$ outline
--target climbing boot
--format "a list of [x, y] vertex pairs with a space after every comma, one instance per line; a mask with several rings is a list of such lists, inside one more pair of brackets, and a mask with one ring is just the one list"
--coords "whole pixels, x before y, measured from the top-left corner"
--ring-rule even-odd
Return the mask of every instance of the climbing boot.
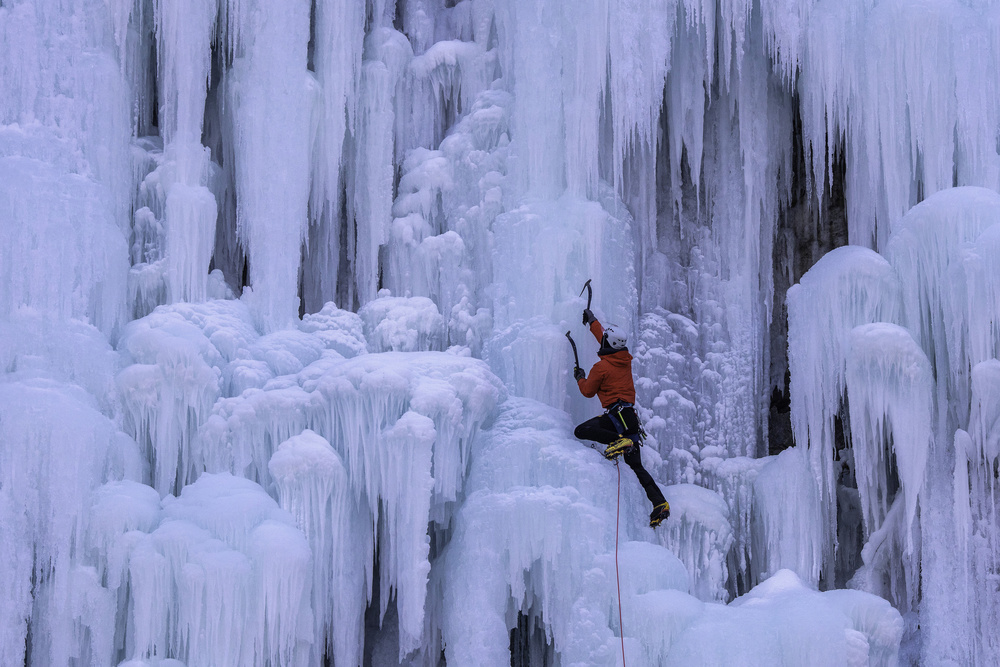
[[609, 460], [614, 460], [620, 455], [624, 453], [632, 447], [635, 443], [629, 438], [623, 436], [608, 445], [604, 452], [604, 456]]
[[665, 501], [662, 504], [656, 505], [650, 515], [650, 526], [655, 528], [663, 521], [669, 517], [670, 512], [669, 503]]

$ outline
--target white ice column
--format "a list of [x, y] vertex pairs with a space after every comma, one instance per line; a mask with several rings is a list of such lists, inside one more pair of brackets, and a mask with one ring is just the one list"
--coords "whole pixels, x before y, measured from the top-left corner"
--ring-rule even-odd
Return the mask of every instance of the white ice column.
[[894, 322], [900, 317], [901, 287], [896, 273], [886, 260], [873, 251], [855, 246], [846, 246], [832, 251], [818, 261], [787, 294], [789, 329], [788, 335], [789, 363], [791, 378], [791, 418], [794, 437], [799, 446], [807, 446], [814, 479], [820, 490], [820, 505], [826, 518], [825, 557], [828, 579], [832, 581], [836, 522], [835, 476], [833, 467], [834, 439], [834, 418], [841, 413], [846, 382], [847, 336], [855, 326], [879, 321]]
[[850, 333], [847, 362], [847, 383], [855, 474], [861, 502], [865, 537], [869, 541], [861, 553], [866, 565], [859, 577], [871, 582], [891, 581], [886, 591], [879, 586], [870, 592], [889, 598], [902, 610], [914, 609], [917, 601], [921, 544], [915, 539], [913, 527], [919, 498], [926, 504], [925, 475], [932, 444], [935, 407], [934, 396], [935, 385], [930, 362], [907, 330], [894, 324], [876, 323], [857, 327]]
[[379, 248], [387, 242], [392, 221], [392, 204], [394, 183], [395, 105], [397, 85], [413, 53], [405, 35], [388, 28], [377, 28], [365, 38], [365, 58], [361, 73], [361, 87], [356, 125], [354, 165], [349, 183], [348, 217], [354, 222], [348, 233], [348, 256], [353, 258], [353, 272], [357, 299], [362, 305], [375, 298], [379, 282]]
[[4, 318], [22, 305], [63, 318], [85, 318], [107, 335], [112, 335], [123, 318], [128, 249], [124, 237], [132, 176], [128, 153], [129, 123], [127, 92], [113, 42], [89, 27], [111, 22], [105, 3], [4, 3], [0, 11], [0, 318]]
[[160, 108], [159, 121], [167, 158], [172, 166], [167, 177], [165, 211], [167, 278], [170, 297], [173, 301], [200, 301], [206, 299], [208, 270], [214, 248], [217, 207], [215, 197], [209, 189], [210, 163], [209, 150], [201, 144], [205, 104], [211, 64], [212, 44], [218, 11], [217, 0], [158, 0], [156, 4], [157, 55]]
[[[950, 403], [938, 405], [944, 415], [954, 419], [956, 426], [964, 425], [968, 411], [968, 369], [974, 363], [968, 352], [972, 328], [976, 329], [977, 341], [981, 346], [983, 333], [990, 330], [989, 318], [991, 289], [988, 285], [969, 283], [969, 278], [987, 279], [988, 275], [978, 272], [972, 255], [989, 251], [989, 241], [981, 248], [970, 247], [988, 228], [1000, 223], [1000, 193], [983, 188], [959, 187], [938, 192], [911, 209], [897, 224], [885, 250], [885, 255], [901, 278], [905, 324], [933, 364], [936, 377], [947, 390]], [[979, 266], [992, 272], [990, 258], [987, 254]], [[970, 297], [980, 300], [974, 312], [969, 312]]]
[[930, 363], [907, 330], [894, 324], [876, 323], [857, 327], [850, 333], [847, 361], [847, 384], [855, 468], [863, 511], [865, 530], [869, 534], [880, 527], [888, 511], [890, 502], [889, 471], [895, 468], [905, 505], [905, 530], [908, 534], [916, 512], [917, 501], [922, 488], [932, 434], [932, 419], [934, 412], [934, 383]]
[[953, 280], [951, 292], [944, 301], [945, 321], [950, 323], [946, 330], [955, 396], [954, 404], [958, 410], [958, 424], [968, 424], [968, 409], [972, 406], [970, 370], [980, 363], [1000, 356], [1000, 260], [1000, 225], [994, 224], [981, 234], [975, 243], [960, 246], [957, 257], [959, 264], [949, 272]]
[[[955, 605], [950, 613], [968, 630], [965, 642], [948, 642], [959, 651], [957, 655], [969, 664], [994, 664], [1000, 660], [1000, 649], [990, 640], [995, 621], [1000, 613], [1000, 602], [991, 587], [983, 585], [1000, 566], [1000, 519], [996, 502], [996, 479], [994, 473], [1000, 450], [1000, 361], [993, 359], [975, 365], [971, 372], [972, 398], [971, 418], [968, 432], [959, 429], [955, 435], [955, 465], [952, 490], [954, 506], [953, 530], [941, 535], [942, 551], [950, 556], [954, 586], [948, 590]], [[935, 645], [948, 641], [947, 631], [934, 633]]]
[[313, 312], [320, 309], [324, 303], [333, 301], [336, 294], [340, 258], [342, 162], [345, 136], [353, 131], [356, 120], [364, 33], [365, 5], [354, 0], [322, 0], [315, 3], [314, 34], [314, 64], [322, 101], [317, 126], [317, 134], [312, 161], [312, 189], [310, 199], [310, 231], [309, 250], [304, 268], [303, 289], [307, 310]]
[[513, 147], [511, 165], [520, 190], [526, 190], [544, 196], [557, 196], [566, 187], [565, 162], [565, 140], [562, 100], [563, 84], [561, 76], [562, 60], [555, 36], [564, 25], [561, 4], [550, 0], [515, 1], [497, 2], [497, 29], [502, 67], [512, 86], [515, 100], [511, 123]]
[[361, 665], [364, 645], [363, 611], [370, 593], [372, 552], [371, 517], [360, 510], [351, 491], [349, 477], [340, 457], [325, 439], [307, 430], [281, 444], [270, 460], [269, 468], [278, 491], [280, 506], [291, 513], [305, 534], [313, 553], [313, 596], [312, 601], [316, 632], [312, 660], [321, 663], [325, 648], [331, 649], [335, 664]]
[[312, 108], [316, 82], [307, 71], [307, 47], [309, 39], [310, 5], [307, 0], [251, 0], [230, 8], [237, 33], [229, 36], [235, 43], [236, 60], [227, 76], [228, 94], [232, 109], [238, 232], [248, 254], [250, 289], [244, 293], [258, 328], [266, 332], [289, 325], [298, 314], [298, 278], [302, 243], [307, 224]]
[[35, 663], [68, 665], [78, 656], [93, 656], [93, 664], [107, 664], [112, 654], [115, 600], [96, 577], [84, 548], [90, 493], [104, 481], [106, 460], [118, 432], [110, 420], [95, 409], [91, 397], [78, 387], [23, 373], [0, 382], [0, 522], [4, 538], [0, 539], [0, 573], [5, 591], [0, 598], [0, 665], [24, 665], [26, 649]]

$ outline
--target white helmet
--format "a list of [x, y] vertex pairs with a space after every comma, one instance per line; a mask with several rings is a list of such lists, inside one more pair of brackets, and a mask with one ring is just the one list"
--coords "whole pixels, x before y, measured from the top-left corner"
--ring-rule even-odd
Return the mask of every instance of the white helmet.
[[604, 331], [604, 335], [607, 345], [612, 348], [618, 350], [624, 349], [627, 344], [627, 336], [623, 331], [619, 331], [615, 326], [609, 326]]

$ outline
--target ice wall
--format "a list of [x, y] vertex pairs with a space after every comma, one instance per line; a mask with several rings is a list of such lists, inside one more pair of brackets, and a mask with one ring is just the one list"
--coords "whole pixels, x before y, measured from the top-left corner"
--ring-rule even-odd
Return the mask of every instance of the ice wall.
[[[838, 662], [892, 661], [898, 638], [894, 616], [860, 594], [843, 608], [798, 584], [828, 588], [865, 562], [853, 584], [886, 597], [907, 613], [907, 646], [926, 660], [989, 661], [996, 651], [983, 637], [997, 606], [980, 585], [995, 566], [981, 553], [995, 541], [988, 404], [997, 343], [994, 254], [997, 180], [996, 9], [988, 3], [630, 0], [309, 1], [239, 0], [4, 0], [0, 15], [0, 384], [14, 402], [0, 422], [4, 511], [17, 553], [56, 554], [41, 560], [12, 556], [7, 650], [51, 662], [271, 661], [316, 663], [326, 654], [350, 665], [374, 654], [421, 661], [467, 654], [465, 599], [448, 586], [449, 567], [470, 581], [480, 557], [500, 568], [471, 591], [491, 621], [467, 631], [507, 662], [512, 630], [537, 653], [590, 663], [613, 662], [621, 634], [630, 658], [684, 663], [721, 631], [773, 623], [801, 604], [827, 610], [809, 618]], [[627, 329], [636, 363], [638, 406], [650, 434], [643, 456], [657, 480], [674, 488], [675, 520], [657, 534], [645, 529], [641, 494], [627, 484], [625, 628], [610, 613], [610, 467], [570, 438], [571, 426], [599, 410], [575, 391], [564, 332], [575, 335], [587, 368], [597, 345], [578, 322], [589, 277], [599, 318]], [[784, 375], [781, 286], [795, 281], [843, 222], [855, 247], [827, 255], [788, 295], [792, 425], [800, 449], [771, 460], [767, 454], [766, 398]], [[253, 507], [281, 503], [279, 523], [174, 529], [218, 500], [198, 489], [245, 485]], [[225, 602], [267, 617], [243, 639], [205, 611], [230, 575], [244, 577], [247, 594]], [[45, 477], [63, 443], [48, 428], [91, 443], [73, 454], [88, 473], [66, 487]], [[762, 615], [716, 604], [774, 579]], [[163, 607], [143, 607], [125, 581], [172, 590]], [[298, 560], [291, 580], [268, 573], [276, 542]], [[803, 658], [783, 637], [756, 651], [761, 660]], [[950, 573], [945, 546], [953, 532], [963, 551], [961, 568]], [[856, 521], [865, 547], [856, 554], [837, 553]], [[493, 454], [509, 457], [510, 471], [485, 473]], [[115, 506], [131, 502], [137, 510], [116, 524]], [[332, 601], [333, 580], [351, 582], [348, 593]], [[875, 628], [852, 616], [870, 612], [886, 622]], [[22, 465], [41, 472], [29, 482], [12, 473]], [[177, 566], [161, 579], [154, 566], [162, 558]], [[168, 507], [188, 507], [192, 516], [164, 518]], [[494, 535], [478, 530], [486, 522], [509, 522]], [[660, 566], [671, 576], [629, 579]], [[857, 508], [838, 512], [839, 498], [857, 498]], [[193, 544], [194, 561], [173, 549]]]

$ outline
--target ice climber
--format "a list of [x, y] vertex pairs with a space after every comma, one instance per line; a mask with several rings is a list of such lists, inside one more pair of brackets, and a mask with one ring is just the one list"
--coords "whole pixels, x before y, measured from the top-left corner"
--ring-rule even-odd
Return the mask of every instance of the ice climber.
[[669, 516], [669, 505], [652, 477], [643, 467], [639, 448], [642, 444], [643, 432], [634, 406], [635, 390], [631, 367], [632, 357], [626, 346], [626, 335], [610, 325], [606, 330], [588, 308], [584, 310], [583, 323], [588, 326], [601, 346], [598, 352], [600, 359], [592, 368], [589, 377], [577, 366], [573, 374], [584, 397], [598, 396], [605, 413], [582, 423], [576, 427], [574, 434], [579, 439], [595, 441], [607, 446], [603, 454], [610, 461], [621, 455], [636, 475], [653, 507], [650, 517], [650, 526], [656, 527]]

